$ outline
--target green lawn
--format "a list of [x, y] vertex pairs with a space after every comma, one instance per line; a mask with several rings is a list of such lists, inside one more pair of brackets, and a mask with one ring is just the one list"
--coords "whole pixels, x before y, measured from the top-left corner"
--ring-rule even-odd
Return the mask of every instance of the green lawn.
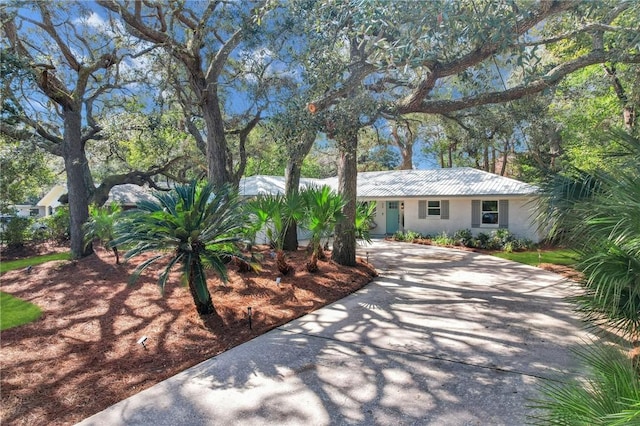
[[0, 330], [4, 330], [35, 321], [41, 316], [41, 310], [38, 306], [15, 297], [7, 293], [0, 292]]
[[[0, 330], [4, 330], [35, 321], [41, 316], [41, 310], [38, 306], [15, 297], [7, 293], [0, 292]], [[32, 266], [55, 260], [67, 260], [71, 258], [70, 252], [58, 253], [16, 260], [12, 261], [0, 262], [0, 274], [8, 271], [25, 268], [31, 265]]]
[[510, 253], [500, 252], [493, 254], [498, 257], [533, 266], [538, 266], [539, 263], [546, 263], [571, 266], [577, 262], [577, 255], [573, 250], [567, 249], [558, 249], [554, 250], [544, 250], [540, 252], [536, 251], [514, 252]]
[[33, 266], [47, 262], [57, 260], [68, 260], [72, 257], [70, 252], [65, 252], [63, 253], [57, 253], [33, 257], [11, 261], [4, 261], [0, 262], [0, 274], [6, 272], [17, 269], [25, 268], [29, 266]]

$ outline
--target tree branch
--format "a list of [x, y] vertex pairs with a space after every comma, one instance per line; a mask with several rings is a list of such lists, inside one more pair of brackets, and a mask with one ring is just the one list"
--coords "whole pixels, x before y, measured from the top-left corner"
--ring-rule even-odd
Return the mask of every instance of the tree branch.
[[568, 62], [563, 63], [536, 80], [524, 85], [520, 85], [500, 92], [491, 92], [478, 95], [451, 100], [424, 100], [417, 104], [411, 104], [399, 103], [396, 110], [401, 114], [417, 112], [424, 113], [443, 114], [481, 105], [502, 103], [522, 98], [527, 95], [538, 93], [556, 84], [567, 75], [577, 70], [587, 66], [605, 62], [612, 55], [618, 58], [626, 58], [620, 62], [633, 63], [640, 63], [640, 55], [625, 56], [622, 52], [605, 52], [601, 50], [597, 50]]

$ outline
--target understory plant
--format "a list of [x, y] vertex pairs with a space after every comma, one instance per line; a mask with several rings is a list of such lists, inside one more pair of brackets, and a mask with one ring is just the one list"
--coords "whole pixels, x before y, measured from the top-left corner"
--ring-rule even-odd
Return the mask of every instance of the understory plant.
[[[607, 162], [613, 166], [609, 169], [592, 172], [577, 170], [553, 178], [544, 185], [538, 208], [540, 221], [551, 229], [551, 237], [574, 248], [581, 255], [577, 266], [584, 274], [582, 294], [573, 300], [594, 331], [603, 330], [615, 333], [637, 347], [640, 336], [640, 141], [624, 132], [614, 133], [616, 151], [608, 155]], [[640, 386], [638, 382], [638, 364], [633, 365], [626, 354], [616, 355], [604, 348], [589, 349], [587, 377], [589, 381], [582, 383], [570, 382], [562, 387], [547, 383], [542, 389], [548, 399], [541, 406], [544, 410], [543, 421], [556, 424], [640, 424]]]
[[237, 192], [229, 186], [215, 188], [211, 183], [192, 181], [189, 185], [177, 186], [173, 191], [154, 194], [155, 200], [139, 202], [135, 210], [126, 213], [126, 218], [116, 225], [116, 237], [112, 243], [115, 246], [125, 245], [132, 246], [123, 256], [127, 260], [149, 252], [154, 253], [151, 257], [139, 264], [132, 275], [129, 283], [134, 283], [143, 271], [156, 262], [164, 259], [167, 263], [157, 280], [160, 288], [163, 292], [170, 273], [176, 266], [181, 269], [183, 282], [187, 285], [194, 301], [197, 311], [201, 315], [217, 315], [207, 284], [206, 269], [212, 269], [224, 283], [227, 279], [227, 265], [235, 258], [240, 258], [257, 268], [257, 264], [241, 251], [242, 237], [245, 231], [246, 221]]
[[122, 211], [121, 207], [117, 203], [113, 202], [109, 206], [99, 207], [92, 205], [89, 210], [89, 220], [84, 224], [83, 229], [85, 237], [85, 247], [97, 239], [106, 249], [111, 249], [114, 253], [116, 265], [120, 263], [119, 252], [117, 246], [112, 245], [115, 235], [115, 225]]
[[345, 218], [342, 212], [345, 202], [343, 198], [326, 185], [321, 187], [310, 187], [305, 189], [301, 194], [304, 200], [305, 212], [302, 223], [311, 233], [310, 245], [311, 251], [311, 257], [305, 268], [310, 272], [314, 272], [318, 270], [317, 260], [325, 258], [323, 247], [323, 243], [327, 240], [334, 231], [336, 223]]

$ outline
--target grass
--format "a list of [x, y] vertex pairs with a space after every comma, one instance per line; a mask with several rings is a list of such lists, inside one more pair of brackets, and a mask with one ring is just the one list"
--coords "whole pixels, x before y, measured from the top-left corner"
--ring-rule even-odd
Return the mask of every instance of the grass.
[[[38, 306], [13, 296], [7, 293], [0, 292], [0, 330], [4, 330], [15, 327], [35, 321], [41, 316], [41, 310]], [[27, 268], [25, 267], [36, 265], [55, 260], [68, 260], [72, 257], [70, 252], [65, 252], [61, 253], [57, 253], [4, 262], [0, 262], [0, 274], [6, 272], [13, 270]]]
[[578, 259], [577, 253], [569, 249], [556, 249], [554, 250], [531, 251], [519, 252], [510, 252], [512, 253], [502, 252], [494, 253], [494, 255], [498, 257], [533, 266], [537, 266], [541, 263], [548, 263], [558, 265], [572, 266], [576, 264]]
[[38, 306], [15, 297], [7, 293], [0, 292], [0, 330], [4, 330], [35, 321], [41, 316], [41, 310]]
[[32, 257], [23, 259], [19, 259], [12, 261], [0, 262], [0, 274], [6, 272], [13, 270], [25, 268], [29, 266], [33, 266], [47, 262], [57, 260], [67, 260], [71, 259], [71, 252], [64, 252], [62, 253], [56, 253], [45, 255]]

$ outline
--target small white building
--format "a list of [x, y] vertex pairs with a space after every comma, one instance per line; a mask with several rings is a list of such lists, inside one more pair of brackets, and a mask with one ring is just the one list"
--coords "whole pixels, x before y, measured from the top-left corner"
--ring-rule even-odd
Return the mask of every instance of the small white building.
[[[375, 235], [388, 235], [400, 231], [415, 231], [425, 235], [435, 235], [444, 232], [450, 235], [461, 229], [471, 229], [475, 236], [480, 232], [488, 233], [499, 228], [507, 229], [519, 237], [538, 242], [540, 237], [533, 219], [534, 200], [538, 191], [537, 187], [515, 180], [472, 168], [463, 167], [427, 170], [413, 170], [362, 172], [357, 175], [357, 196], [359, 201], [376, 203], [376, 228], [371, 231]], [[284, 192], [284, 178], [275, 176], [254, 176], [241, 179], [239, 190], [243, 196], [254, 196], [259, 194]], [[324, 179], [301, 179], [301, 187], [309, 185], [327, 185], [337, 190], [338, 177]]]

